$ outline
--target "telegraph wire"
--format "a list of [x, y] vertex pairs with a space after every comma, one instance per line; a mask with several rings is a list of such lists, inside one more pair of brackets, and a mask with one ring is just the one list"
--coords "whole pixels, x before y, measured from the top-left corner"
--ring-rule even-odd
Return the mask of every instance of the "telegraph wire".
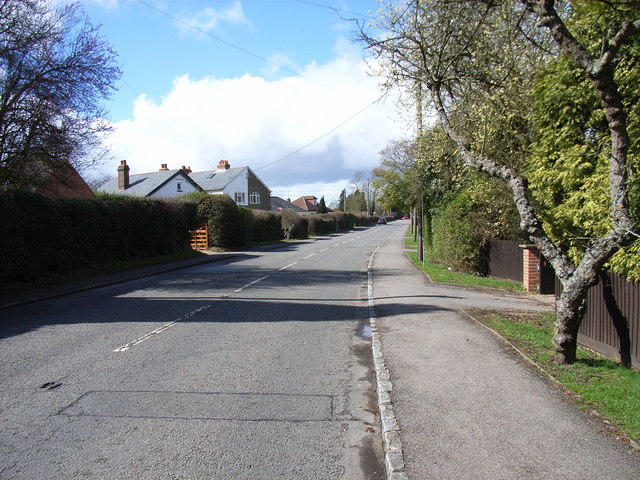
[[353, 15], [364, 18], [371, 18], [370, 15], [367, 15], [335, 8], [330, 6], [321, 4], [308, 0], [296, 0], [297, 2], [314, 6], [321, 8], [330, 10], [337, 13], [345, 13], [351, 15]]
[[387, 94], [385, 91], [382, 95], [359, 111], [348, 118], [335, 127], [308, 143], [294, 151], [274, 161], [267, 164], [261, 166], [255, 169], [257, 171], [273, 165], [290, 157], [311, 146], [340, 128], [353, 119], [383, 99]]
[[[234, 44], [208, 32], [150, 4], [143, 0], [135, 0], [140, 4], [189, 28], [241, 52], [288, 72], [296, 76], [315, 83], [335, 91], [335, 88], [322, 82], [306, 76], [301, 73], [279, 64]], [[255, 171], [260, 170], [280, 162], [298, 153], [321, 140], [340, 128], [379, 102], [387, 95], [388, 91], [385, 91], [382, 95], [359, 111], [348, 118], [336, 126], [305, 145], [290, 153], [274, 161], [256, 168]], [[331, 7], [323, 5], [306, 0], [297, 0], [298, 2], [332, 10], [337, 11]], [[360, 14], [354, 14], [360, 16], [365, 16]], [[353, 13], [348, 11], [344, 13]], [[131, 86], [127, 85], [133, 90]]]
[[139, 3], [154, 11], [171, 19], [176, 22], [181, 24], [195, 31], [211, 38], [245, 54], [253, 57], [266, 63], [288, 72], [296, 76], [318, 84], [330, 89], [335, 90], [335, 88], [322, 82], [306, 76], [299, 72], [277, 63], [223, 39], [206, 31], [148, 3], [143, 0], [135, 0]]

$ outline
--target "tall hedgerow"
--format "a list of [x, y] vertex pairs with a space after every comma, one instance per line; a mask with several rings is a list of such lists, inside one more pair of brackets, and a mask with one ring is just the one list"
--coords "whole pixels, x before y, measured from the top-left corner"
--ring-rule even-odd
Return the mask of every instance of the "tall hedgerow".
[[209, 226], [209, 232], [210, 240], [213, 246], [225, 248], [237, 248], [246, 245], [246, 228], [242, 213], [239, 208], [231, 198], [225, 194], [219, 195], [209, 195], [201, 198], [198, 204], [198, 215], [200, 219], [206, 220]]

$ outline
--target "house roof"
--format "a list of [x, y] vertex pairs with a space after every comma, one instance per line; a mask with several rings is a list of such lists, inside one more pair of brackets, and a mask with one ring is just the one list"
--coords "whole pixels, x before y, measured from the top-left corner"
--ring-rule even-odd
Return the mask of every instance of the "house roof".
[[299, 213], [306, 211], [296, 205], [281, 198], [282, 197], [272, 196], [270, 197], [271, 207], [271, 211], [281, 211], [285, 209], [292, 210]]
[[244, 172], [248, 170], [248, 167], [232, 167], [228, 169], [222, 169], [198, 172], [191, 172], [190, 177], [206, 191], [221, 191], [233, 180]]
[[48, 175], [43, 184], [37, 188], [38, 192], [48, 196], [57, 197], [88, 199], [95, 199], [96, 197], [92, 190], [76, 170], [68, 161], [60, 162], [58, 171], [56, 175]]
[[[254, 174], [248, 166], [223, 169], [225, 168], [219, 168], [215, 170], [196, 172], [192, 172], [184, 167], [182, 169], [168, 170], [163, 169], [154, 172], [139, 174], [129, 174], [129, 186], [124, 190], [118, 190], [118, 177], [113, 177], [100, 187], [100, 190], [109, 193], [118, 193], [142, 197], [146, 197], [151, 195], [160, 188], [175, 177], [180, 175], [197, 188], [209, 192], [220, 192], [224, 190], [228, 184], [241, 175], [250, 173], [270, 192], [271, 190]], [[165, 163], [162, 167], [166, 167]]]
[[304, 211], [312, 212], [316, 212], [318, 210], [317, 201], [317, 197], [313, 196], [302, 196], [290, 203], [292, 203], [300, 208]]
[[231, 167], [227, 169], [220, 169], [198, 172], [191, 172], [190, 177], [201, 186], [204, 190], [209, 192], [213, 191], [216, 192], [221, 191], [232, 181], [239, 176], [246, 173], [251, 173], [270, 193], [271, 189], [247, 166], [242, 167]]
[[109, 193], [118, 193], [141, 197], [146, 197], [151, 195], [165, 184], [175, 177], [181, 175], [187, 181], [198, 187], [200, 186], [190, 178], [185, 171], [181, 169], [175, 170], [166, 170], [154, 172], [138, 174], [133, 174], [129, 176], [129, 187], [125, 190], [118, 190], [118, 177], [112, 178], [99, 188], [100, 190]]

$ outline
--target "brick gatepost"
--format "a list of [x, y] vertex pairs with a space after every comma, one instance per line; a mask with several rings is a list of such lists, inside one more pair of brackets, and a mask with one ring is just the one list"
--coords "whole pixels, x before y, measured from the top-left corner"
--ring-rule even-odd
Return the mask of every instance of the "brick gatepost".
[[527, 292], [538, 292], [540, 283], [540, 255], [539, 251], [535, 246], [529, 245], [520, 245], [523, 249], [523, 286]]

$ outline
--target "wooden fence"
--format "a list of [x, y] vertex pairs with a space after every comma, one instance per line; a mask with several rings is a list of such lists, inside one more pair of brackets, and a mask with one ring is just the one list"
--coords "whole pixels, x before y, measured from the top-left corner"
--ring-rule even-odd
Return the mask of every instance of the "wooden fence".
[[[579, 331], [578, 343], [640, 370], [640, 283], [628, 282], [622, 276], [608, 272], [601, 272], [599, 283], [590, 289], [587, 296], [587, 309]], [[523, 282], [523, 251], [518, 242], [497, 240], [492, 240], [490, 244], [489, 275], [521, 282]], [[547, 262], [542, 258], [539, 264], [541, 293], [553, 293], [554, 282], [556, 295], [561, 292], [561, 286], [552, 269], [548, 272]], [[543, 284], [549, 284], [551, 289], [543, 288]]]
[[[640, 369], [640, 284], [629, 282], [622, 276], [608, 272], [601, 272], [599, 282], [589, 290], [587, 297], [587, 309], [579, 331], [578, 342], [583, 345], [615, 359], [626, 365], [631, 366], [636, 369]], [[556, 282], [556, 292], [560, 292], [559, 282]]]
[[190, 235], [190, 240], [191, 248], [195, 250], [208, 250], [209, 246], [209, 235], [208, 226], [206, 223], [198, 229], [191, 231], [189, 231]]
[[523, 258], [522, 249], [520, 246], [521, 242], [494, 239], [490, 241], [489, 268], [489, 275], [500, 278], [512, 280], [518, 282], [523, 282]]

